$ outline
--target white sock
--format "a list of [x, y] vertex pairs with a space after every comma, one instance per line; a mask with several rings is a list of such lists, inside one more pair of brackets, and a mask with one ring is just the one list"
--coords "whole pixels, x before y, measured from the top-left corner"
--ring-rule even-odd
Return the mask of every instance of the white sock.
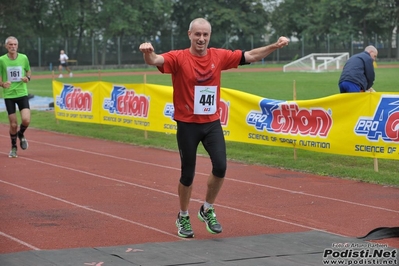
[[188, 211], [184, 211], [180, 210], [180, 216], [188, 216], [189, 215]]
[[213, 204], [211, 204], [205, 201], [203, 207], [204, 205], [204, 211], [208, 210], [209, 208], [213, 207]]

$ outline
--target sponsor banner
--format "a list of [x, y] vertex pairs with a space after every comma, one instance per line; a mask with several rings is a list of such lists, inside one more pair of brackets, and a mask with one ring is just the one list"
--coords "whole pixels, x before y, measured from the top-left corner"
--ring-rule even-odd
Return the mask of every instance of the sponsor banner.
[[[399, 159], [399, 95], [394, 93], [364, 93], [338, 94], [323, 98], [310, 100], [286, 101], [270, 99], [222, 87], [219, 110], [221, 122], [226, 140], [265, 145], [288, 147], [328, 153], [366, 157], [394, 159]], [[176, 127], [172, 97], [173, 90], [171, 86], [164, 86], [152, 84], [117, 84], [105, 82], [92, 82], [69, 85], [53, 81], [53, 87], [55, 102], [55, 114], [58, 119], [123, 126], [145, 130], [169, 133], [176, 133]]]
[[103, 82], [101, 82], [101, 98], [100, 96], [101, 102], [100, 115], [102, 124], [128, 127], [132, 128], [145, 129], [150, 126], [149, 116], [150, 106], [150, 96], [145, 91], [145, 84], [118, 84]]
[[174, 120], [173, 94], [172, 86], [165, 86], [150, 84], [146, 84], [147, 93], [151, 93], [151, 130], [153, 131], [169, 133], [176, 134], [176, 123]]
[[96, 82], [79, 83], [71, 84], [66, 84], [55, 81], [51, 84], [53, 85], [54, 109], [57, 120], [58, 119], [91, 123], [100, 123], [100, 107], [98, 104], [100, 101], [99, 84]]

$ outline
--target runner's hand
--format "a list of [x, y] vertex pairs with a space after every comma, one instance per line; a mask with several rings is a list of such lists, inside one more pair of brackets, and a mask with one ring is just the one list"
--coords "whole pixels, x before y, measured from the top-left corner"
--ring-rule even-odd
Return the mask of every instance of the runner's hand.
[[147, 42], [143, 43], [140, 45], [139, 50], [143, 53], [150, 53], [154, 52], [154, 49], [151, 43]]

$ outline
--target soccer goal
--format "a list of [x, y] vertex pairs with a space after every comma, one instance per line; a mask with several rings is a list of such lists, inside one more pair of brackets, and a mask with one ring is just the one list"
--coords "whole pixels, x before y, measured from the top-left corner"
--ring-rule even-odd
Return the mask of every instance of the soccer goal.
[[313, 53], [283, 66], [283, 72], [315, 72], [336, 71], [342, 69], [345, 63], [349, 58], [349, 53]]

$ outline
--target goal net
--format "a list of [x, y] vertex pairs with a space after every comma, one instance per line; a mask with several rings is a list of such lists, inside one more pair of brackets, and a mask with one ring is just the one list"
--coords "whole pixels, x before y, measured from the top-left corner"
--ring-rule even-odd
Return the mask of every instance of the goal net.
[[336, 71], [341, 69], [349, 58], [349, 53], [313, 53], [283, 66], [283, 72], [317, 72]]

